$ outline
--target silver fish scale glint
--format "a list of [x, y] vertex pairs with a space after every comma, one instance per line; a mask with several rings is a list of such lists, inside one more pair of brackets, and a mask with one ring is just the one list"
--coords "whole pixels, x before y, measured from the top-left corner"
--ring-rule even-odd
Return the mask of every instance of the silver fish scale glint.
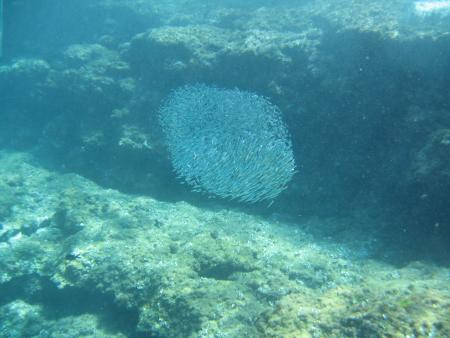
[[174, 169], [178, 177], [192, 186], [193, 190], [216, 195], [220, 197], [251, 203], [273, 199], [283, 191], [295, 173], [295, 163], [290, 136], [282, 120], [280, 110], [265, 98], [246, 91], [224, 89], [198, 84], [183, 87], [173, 91], [159, 111], [160, 122], [166, 138], [166, 143]]

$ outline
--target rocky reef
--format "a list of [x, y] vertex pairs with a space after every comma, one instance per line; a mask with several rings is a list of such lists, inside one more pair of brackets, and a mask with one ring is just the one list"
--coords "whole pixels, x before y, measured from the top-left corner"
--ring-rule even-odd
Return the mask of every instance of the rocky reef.
[[[448, 313], [450, 306], [449, 269], [423, 263], [414, 263], [398, 268], [369, 259], [371, 253], [382, 248], [382, 244], [352, 229], [357, 226], [344, 219], [324, 221], [308, 217], [294, 224], [278, 219], [247, 215], [239, 211], [223, 209], [201, 209], [184, 202], [167, 203], [143, 196], [132, 196], [103, 188], [75, 174], [55, 174], [37, 165], [29, 155], [2, 152], [0, 156], [0, 186], [2, 190], [12, 189], [15, 200], [14, 207], [1, 201], [0, 259], [0, 335], [12, 337], [39, 337], [64, 335], [68, 337], [254, 337], [343, 336], [347, 337], [413, 335], [418, 337], [447, 336], [450, 332]], [[311, 232], [312, 226], [330, 232], [337, 227], [336, 223], [346, 223], [346, 234], [329, 238]], [[367, 230], [376, 226], [365, 223]]]
[[[81, 0], [65, 6], [54, 0], [27, 2], [14, 0], [5, 3], [3, 58], [0, 64], [0, 148], [5, 149], [0, 155], [0, 318], [0, 336], [135, 337], [379, 337], [389, 336], [450, 337], [449, 251], [450, 239], [450, 79], [450, 15], [447, 11], [419, 14], [412, 1], [249, 1], [200, 1]], [[174, 178], [156, 114], [164, 99], [174, 88], [195, 83], [245, 90], [269, 97], [281, 110], [292, 137], [298, 172], [287, 190], [269, 208], [209, 199], [191, 192]]]

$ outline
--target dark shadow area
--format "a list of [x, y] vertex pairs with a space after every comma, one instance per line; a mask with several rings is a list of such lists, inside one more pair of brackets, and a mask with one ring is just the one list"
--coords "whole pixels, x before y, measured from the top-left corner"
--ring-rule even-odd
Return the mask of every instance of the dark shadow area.
[[135, 333], [136, 326], [138, 321], [138, 312], [134, 309], [127, 309], [117, 305], [111, 295], [101, 294], [92, 290], [81, 289], [72, 287], [68, 287], [61, 289], [57, 288], [52, 282], [45, 278], [34, 275], [14, 279], [6, 283], [0, 285], [0, 306], [20, 298], [21, 299], [31, 304], [37, 304], [42, 305], [44, 317], [49, 320], [56, 320], [70, 316], [75, 316], [87, 313], [93, 314], [99, 317], [102, 328], [111, 333], [121, 333], [125, 334], [129, 337], [141, 338], [146, 337]]
[[225, 261], [218, 263], [214, 264], [210, 262], [206, 264], [202, 264], [199, 268], [198, 273], [201, 277], [214, 279], [219, 280], [232, 280], [233, 274], [238, 273], [245, 272], [249, 272], [248, 268], [244, 266], [235, 263], [233, 262]]

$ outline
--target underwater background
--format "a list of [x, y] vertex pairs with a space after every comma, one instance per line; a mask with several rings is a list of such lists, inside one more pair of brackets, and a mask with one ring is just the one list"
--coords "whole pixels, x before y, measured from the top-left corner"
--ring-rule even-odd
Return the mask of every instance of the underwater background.
[[1, 39], [0, 80], [0, 337], [450, 337], [450, 1], [372, 0], [206, 0], [0, 0]]

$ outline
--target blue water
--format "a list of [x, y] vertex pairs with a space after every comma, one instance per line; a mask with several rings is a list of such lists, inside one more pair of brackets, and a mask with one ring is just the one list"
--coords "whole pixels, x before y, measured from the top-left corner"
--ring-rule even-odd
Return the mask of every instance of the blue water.
[[450, 5], [448, 1], [364, 1], [344, 0], [296, 1], [172, 0], [168, 1], [130, 0], [33, 1], [5, 0], [0, 5], [0, 337], [450, 337], [450, 321], [448, 316], [450, 259]]

